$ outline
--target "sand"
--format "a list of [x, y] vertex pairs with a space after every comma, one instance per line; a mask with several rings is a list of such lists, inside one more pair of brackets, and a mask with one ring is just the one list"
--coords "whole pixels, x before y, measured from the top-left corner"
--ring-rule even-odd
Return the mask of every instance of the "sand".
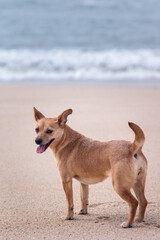
[[[90, 239], [94, 240], [113, 239], [160, 239], [160, 88], [118, 88], [96, 87], [34, 86], [0, 86], [0, 174], [0, 240], [5, 240], [55, 239], [59, 240], [66, 239]], [[66, 214], [67, 207], [64, 193], [62, 187], [61, 181], [54, 157], [50, 149], [41, 155], [36, 153], [36, 145], [34, 142], [35, 135], [34, 131], [35, 125], [32, 107], [35, 106], [47, 116], [56, 116], [66, 109], [73, 108], [73, 114], [69, 116], [68, 125], [89, 137], [103, 141], [107, 141], [113, 139], [124, 139], [133, 141], [134, 135], [126, 122], [132, 121], [140, 125], [144, 131], [146, 136], [146, 140], [143, 150], [148, 160], [148, 173], [146, 187], [146, 197], [149, 203], [147, 208], [145, 222], [139, 224], [135, 222], [132, 229], [123, 229], [119, 226], [128, 217], [128, 205], [114, 192], [110, 179], [96, 185], [90, 185], [89, 210], [88, 216], [80, 216], [76, 214], [74, 221], [64, 221], [61, 217]], [[74, 198], [75, 212], [80, 209], [79, 188], [79, 183], [74, 179]]]

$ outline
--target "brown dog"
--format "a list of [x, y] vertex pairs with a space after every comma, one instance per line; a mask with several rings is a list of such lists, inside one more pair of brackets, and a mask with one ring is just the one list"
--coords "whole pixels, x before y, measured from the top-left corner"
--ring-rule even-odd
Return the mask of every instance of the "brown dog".
[[[72, 179], [73, 178], [77, 179], [80, 183], [81, 189], [81, 207], [80, 214], [87, 214], [88, 196], [89, 191], [88, 186], [90, 184], [95, 184], [104, 180], [111, 175], [114, 189], [120, 196], [124, 200], [129, 204], [130, 212], [127, 222], [122, 223], [121, 226], [126, 228], [131, 226], [135, 216], [137, 207], [139, 202], [139, 210], [138, 221], [143, 221], [147, 202], [144, 192], [147, 168], [147, 161], [141, 150], [145, 139], [143, 131], [135, 123], [129, 123], [130, 128], [135, 132], [135, 139], [133, 143], [124, 140], [118, 141], [100, 142], [89, 139], [72, 129], [66, 124], [68, 115], [72, 113], [71, 109], [66, 110], [62, 114], [55, 118], [47, 118], [34, 107], [34, 116], [37, 123], [36, 131], [37, 135], [35, 142], [39, 145], [37, 149], [37, 153], [43, 153], [49, 146], [54, 153], [57, 160], [57, 162], [68, 204], [68, 212], [66, 217], [67, 221], [73, 219], [73, 202]], [[138, 200], [132, 195], [130, 190], [132, 187]]]

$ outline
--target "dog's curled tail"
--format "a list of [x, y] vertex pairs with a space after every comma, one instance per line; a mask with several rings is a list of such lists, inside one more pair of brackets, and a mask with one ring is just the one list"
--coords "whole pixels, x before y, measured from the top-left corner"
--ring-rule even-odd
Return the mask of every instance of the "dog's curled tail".
[[135, 139], [133, 143], [131, 145], [130, 149], [133, 154], [133, 155], [137, 153], [138, 151], [142, 149], [145, 139], [145, 136], [142, 130], [139, 126], [134, 123], [130, 122], [128, 122], [130, 128], [134, 131], [135, 135]]

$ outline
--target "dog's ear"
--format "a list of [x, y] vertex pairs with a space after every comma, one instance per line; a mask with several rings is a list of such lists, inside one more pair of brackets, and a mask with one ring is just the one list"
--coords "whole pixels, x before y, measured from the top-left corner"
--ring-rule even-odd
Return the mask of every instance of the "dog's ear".
[[67, 119], [68, 115], [72, 114], [72, 109], [67, 109], [67, 110], [62, 113], [62, 114], [58, 116], [58, 122], [59, 126], [64, 126], [67, 121]]
[[37, 121], [45, 117], [45, 116], [34, 107], [33, 106], [35, 120]]

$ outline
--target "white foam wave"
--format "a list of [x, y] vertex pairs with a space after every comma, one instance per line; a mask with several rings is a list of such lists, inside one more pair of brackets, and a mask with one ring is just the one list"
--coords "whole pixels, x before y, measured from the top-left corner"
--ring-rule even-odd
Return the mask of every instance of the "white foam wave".
[[0, 81], [23, 80], [49, 80], [69, 79], [80, 80], [108, 80], [117, 79], [115, 80], [124, 79], [160, 79], [160, 50], [118, 50], [96, 51], [65, 50], [50, 50], [46, 51], [40, 50], [0, 50]]

